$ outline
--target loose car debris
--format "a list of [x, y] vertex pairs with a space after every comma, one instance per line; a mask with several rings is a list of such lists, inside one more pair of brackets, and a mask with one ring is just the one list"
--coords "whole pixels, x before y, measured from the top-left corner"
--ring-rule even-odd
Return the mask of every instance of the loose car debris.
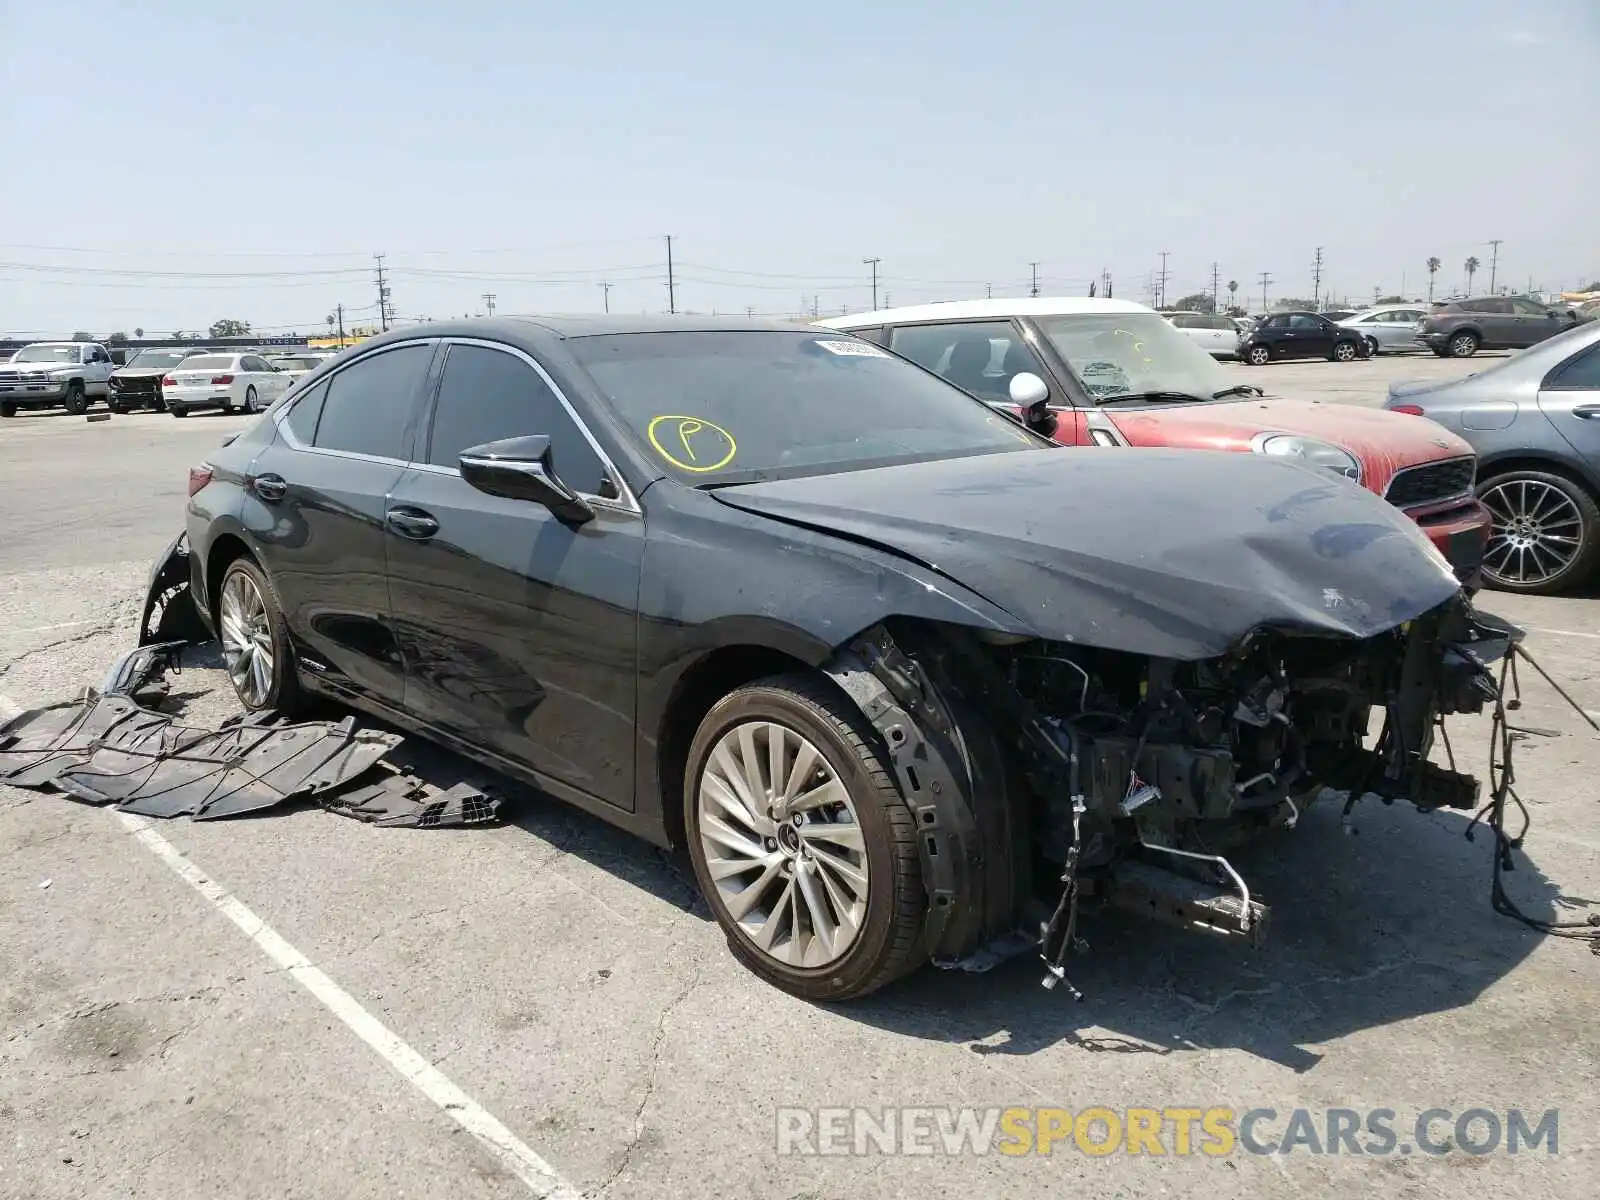
[[102, 691], [87, 689], [81, 698], [24, 712], [0, 727], [0, 783], [22, 788], [58, 791], [81, 801], [150, 817], [208, 820], [266, 811], [294, 801], [312, 800], [335, 812], [384, 826], [437, 827], [482, 824], [496, 820], [500, 800], [466, 783], [443, 790], [382, 761], [404, 741], [397, 733], [357, 726], [356, 718], [288, 724], [269, 713], [235, 718], [214, 730], [180, 724], [175, 716], [143, 705], [166, 695], [166, 674], [178, 668], [182, 642], [159, 642], [128, 652], [109, 671]]

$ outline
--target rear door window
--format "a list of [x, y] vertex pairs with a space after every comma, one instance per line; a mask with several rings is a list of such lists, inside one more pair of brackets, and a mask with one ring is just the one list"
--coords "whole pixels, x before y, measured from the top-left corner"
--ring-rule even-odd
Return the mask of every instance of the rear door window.
[[1544, 384], [1546, 388], [1564, 390], [1600, 390], [1600, 343], [1590, 347], [1587, 351], [1559, 366], [1548, 376]]
[[330, 381], [324, 380], [294, 401], [283, 421], [295, 439], [304, 445], [315, 445], [316, 428], [328, 391]]
[[408, 456], [412, 415], [432, 354], [432, 345], [412, 344], [370, 355], [331, 376], [313, 444], [320, 449], [334, 450], [404, 461]]

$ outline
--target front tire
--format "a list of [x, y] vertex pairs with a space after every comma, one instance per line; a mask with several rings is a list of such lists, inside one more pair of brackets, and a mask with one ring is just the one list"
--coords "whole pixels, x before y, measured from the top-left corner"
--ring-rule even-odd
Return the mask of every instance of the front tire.
[[251, 712], [273, 710], [290, 717], [304, 707], [282, 609], [270, 580], [252, 558], [242, 557], [233, 560], [223, 573], [216, 599], [216, 626], [227, 673], [240, 703]]
[[0, 418], [8, 419], [13, 418], [18, 410], [16, 403], [9, 401], [4, 402], [0, 402]]
[[1491, 513], [1494, 524], [1481, 567], [1486, 583], [1497, 590], [1527, 594], [1554, 594], [1582, 581], [1592, 573], [1600, 554], [1600, 507], [1584, 488], [1565, 477], [1541, 471], [1519, 470], [1493, 476], [1478, 483], [1477, 494]]
[[1452, 336], [1448, 344], [1448, 353], [1450, 357], [1465, 358], [1473, 356], [1481, 345], [1478, 336], [1470, 332], [1463, 332]]
[[1378, 341], [1374, 338], [1369, 337], [1365, 339], [1369, 358], [1377, 358], [1380, 353], [1380, 347]]
[[735, 956], [754, 973], [780, 989], [810, 1001], [839, 1001], [867, 995], [923, 963], [920, 933], [926, 911], [915, 822], [880, 752], [877, 735], [850, 699], [818, 679], [795, 673], [738, 688], [713, 706], [690, 744], [684, 790], [686, 838], [697, 881]]
[[1355, 343], [1347, 341], [1336, 342], [1330, 357], [1334, 361], [1344, 363], [1353, 362], [1358, 356], [1358, 351]]
[[1267, 365], [1271, 358], [1271, 352], [1269, 347], [1257, 344], [1248, 348], [1243, 360], [1250, 365], [1259, 366]]
[[81, 415], [87, 410], [88, 402], [83, 385], [79, 380], [69, 382], [62, 406], [69, 415]]

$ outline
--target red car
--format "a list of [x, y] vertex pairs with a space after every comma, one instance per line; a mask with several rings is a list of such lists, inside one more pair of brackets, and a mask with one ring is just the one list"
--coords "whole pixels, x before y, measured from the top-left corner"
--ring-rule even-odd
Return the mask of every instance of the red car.
[[1266, 395], [1254, 385], [1242, 384], [1152, 309], [1126, 301], [1073, 298], [1040, 298], [944, 303], [880, 311], [819, 322], [874, 341], [926, 367], [992, 404], [1023, 412], [1037, 429], [1053, 423], [1056, 440], [1074, 446], [1153, 446], [1250, 452], [1290, 458], [1358, 482], [1399, 506], [1417, 521], [1465, 582], [1475, 583], [1491, 524], [1490, 514], [1474, 497], [1475, 453], [1462, 438], [1431, 422], [1378, 409]]

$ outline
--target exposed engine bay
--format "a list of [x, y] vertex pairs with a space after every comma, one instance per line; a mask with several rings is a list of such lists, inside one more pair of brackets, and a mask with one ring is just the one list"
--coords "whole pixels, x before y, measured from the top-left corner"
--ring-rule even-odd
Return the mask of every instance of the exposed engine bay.
[[[1359, 800], [1406, 801], [1421, 809], [1478, 809], [1484, 788], [1476, 777], [1456, 770], [1444, 719], [1499, 703], [1501, 692], [1490, 665], [1519, 653], [1520, 630], [1476, 611], [1460, 597], [1377, 636], [1356, 640], [1261, 628], [1221, 658], [1182, 662], [1070, 644], [915, 625], [879, 627], [853, 643], [835, 675], [882, 731], [925, 836], [922, 856], [930, 893], [929, 953], [942, 965], [982, 969], [1035, 939], [1050, 969], [1047, 987], [1065, 980], [1062, 961], [1079, 943], [1078, 914], [1085, 903], [1107, 904], [1208, 933], [1259, 938], [1269, 915], [1225, 852], [1268, 827], [1293, 827], [1310, 803], [1339, 803], [1346, 823]], [[1004, 926], [1007, 906], [1037, 913], [1039, 935]], [[1450, 765], [1430, 761], [1437, 741]]]

